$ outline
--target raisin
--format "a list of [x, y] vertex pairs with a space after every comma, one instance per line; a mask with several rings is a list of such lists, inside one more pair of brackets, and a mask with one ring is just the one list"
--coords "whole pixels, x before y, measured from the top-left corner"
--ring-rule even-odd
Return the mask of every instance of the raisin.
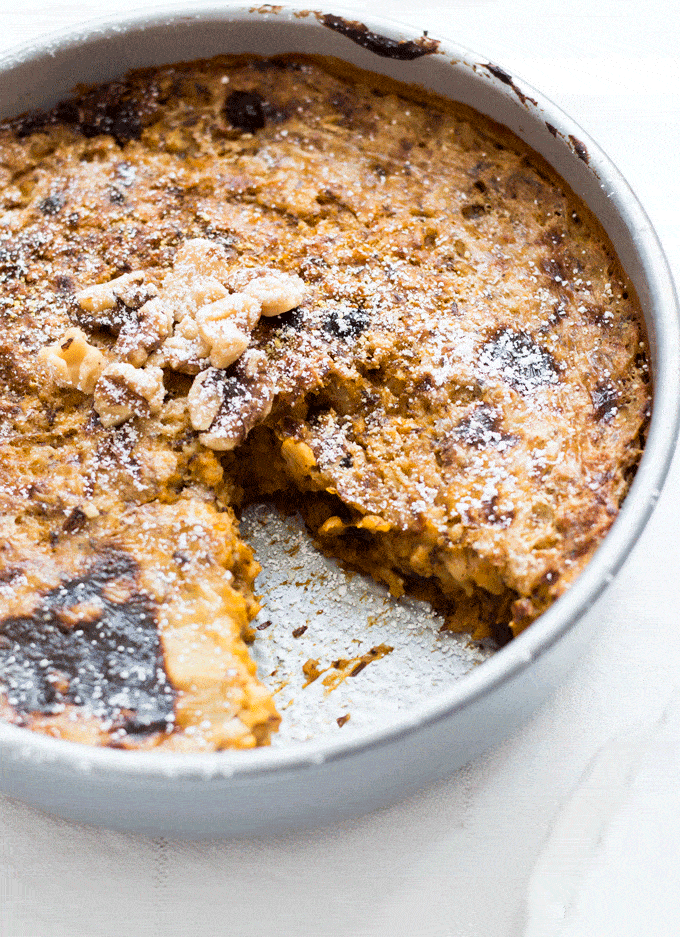
[[38, 206], [39, 210], [45, 215], [51, 216], [56, 214], [60, 211], [64, 204], [64, 197], [60, 194], [52, 194], [41, 201]]
[[323, 330], [329, 335], [343, 339], [355, 338], [366, 329], [370, 321], [370, 317], [367, 311], [362, 307], [342, 307], [335, 307], [328, 311], [326, 318], [322, 326]]
[[257, 92], [251, 92], [235, 90], [227, 97], [224, 107], [225, 115], [233, 127], [251, 133], [264, 127], [266, 122], [266, 118], [263, 97]]

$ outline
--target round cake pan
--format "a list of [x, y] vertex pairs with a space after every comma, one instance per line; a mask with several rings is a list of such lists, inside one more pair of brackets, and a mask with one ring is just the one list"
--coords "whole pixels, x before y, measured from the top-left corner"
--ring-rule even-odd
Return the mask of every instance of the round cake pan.
[[94, 83], [118, 77], [131, 68], [229, 53], [273, 54], [299, 52], [333, 56], [467, 104], [505, 125], [546, 159], [599, 218], [642, 302], [650, 342], [654, 377], [653, 414], [644, 456], [620, 515], [589, 566], [566, 595], [516, 639], [444, 691], [377, 729], [268, 749], [200, 755], [173, 755], [90, 748], [32, 733], [14, 726], [0, 724], [0, 776], [2, 791], [58, 815], [82, 822], [166, 836], [194, 838], [259, 834], [326, 823], [382, 806], [452, 772], [519, 726], [561, 680], [590, 635], [594, 616], [585, 615], [621, 566], [641, 532], [658, 497], [674, 449], [678, 420], [679, 339], [677, 302], [668, 266], [648, 218], [616, 168], [582, 129], [536, 91], [498, 65], [449, 41], [422, 35], [407, 27], [335, 8], [327, 13], [267, 6], [162, 12], [90, 25], [5, 56], [0, 62], [0, 118], [52, 105], [81, 83]]

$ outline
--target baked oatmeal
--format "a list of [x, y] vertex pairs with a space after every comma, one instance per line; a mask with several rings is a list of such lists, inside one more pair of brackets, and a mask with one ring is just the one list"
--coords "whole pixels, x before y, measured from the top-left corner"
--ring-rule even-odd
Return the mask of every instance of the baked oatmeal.
[[62, 738], [117, 747], [203, 751], [266, 744], [280, 721], [270, 693], [258, 680], [247, 648], [258, 603], [253, 591], [259, 564], [239, 535], [237, 513], [248, 500], [274, 498], [300, 510], [322, 550], [384, 582], [393, 594], [426, 594], [445, 611], [448, 628], [503, 641], [529, 624], [571, 585], [616, 517], [641, 453], [651, 394], [640, 309], [602, 230], [560, 179], [510, 133], [472, 111], [327, 59], [228, 57], [142, 70], [116, 82], [85, 89], [48, 112], [25, 114], [0, 126], [1, 421], [0, 708], [5, 720]]

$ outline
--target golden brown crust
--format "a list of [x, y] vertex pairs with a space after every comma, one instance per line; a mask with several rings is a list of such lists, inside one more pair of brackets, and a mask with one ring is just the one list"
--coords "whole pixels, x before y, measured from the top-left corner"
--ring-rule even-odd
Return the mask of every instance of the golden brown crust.
[[[637, 462], [650, 399], [639, 307], [600, 228], [548, 168], [505, 130], [463, 108], [334, 63], [290, 56], [272, 60], [229, 58], [138, 71], [123, 81], [88, 90], [48, 114], [30, 114], [0, 126], [0, 312], [2, 509], [3, 680], [5, 717], [57, 735], [100, 744], [203, 750], [265, 743], [278, 720], [270, 695], [258, 683], [242, 637], [257, 606], [252, 591], [256, 565], [238, 535], [231, 507], [244, 497], [292, 488], [308, 492], [301, 507], [322, 548], [400, 590], [436, 588], [447, 597], [450, 626], [483, 636], [510, 625], [516, 633], [550, 605], [582, 570], [615, 518]], [[230, 367], [210, 368], [211, 404], [220, 403], [211, 426], [193, 429], [187, 399], [194, 377], [211, 363], [200, 356], [179, 368], [162, 354], [163, 335], [142, 318], [143, 302], [164, 292], [179, 247], [203, 237], [220, 247], [222, 292], [243, 290], [254, 276], [276, 270], [302, 276], [306, 299], [294, 311], [258, 322], [248, 350]], [[148, 626], [144, 694], [117, 706], [112, 687], [99, 685], [108, 705], [77, 699], [72, 677], [56, 668], [50, 698], [13, 687], [8, 657], [25, 654], [25, 636], [42, 614], [78, 656], [69, 615], [117, 616], [133, 595]], [[134, 378], [137, 367], [163, 368], [165, 403], [152, 388], [116, 427], [115, 405], [89, 393], [101, 366], [97, 354]], [[97, 365], [78, 389], [57, 387], [42, 349], [80, 328]], [[95, 610], [57, 603], [57, 589], [113, 570], [133, 589]], [[144, 295], [126, 297], [99, 320], [76, 297], [79, 291], [141, 269]], [[106, 556], [127, 557], [126, 574], [101, 565]], [[96, 588], [86, 585], [91, 603], [103, 605]], [[166, 708], [151, 718], [153, 694]]]

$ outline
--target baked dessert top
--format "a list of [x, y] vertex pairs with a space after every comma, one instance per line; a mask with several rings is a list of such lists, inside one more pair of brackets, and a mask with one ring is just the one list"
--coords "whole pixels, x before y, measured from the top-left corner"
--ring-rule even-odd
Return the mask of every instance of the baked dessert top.
[[257, 563], [239, 536], [236, 512], [247, 499], [275, 496], [300, 510], [322, 549], [385, 582], [396, 596], [408, 589], [429, 596], [446, 610], [448, 627], [503, 641], [539, 616], [578, 576], [615, 518], [639, 459], [651, 397], [639, 306], [601, 229], [559, 178], [509, 132], [465, 108], [328, 60], [288, 56], [272, 59], [233, 57], [141, 70], [120, 81], [85, 90], [48, 112], [23, 115], [0, 126], [1, 421], [0, 704], [4, 719], [53, 735], [96, 744], [195, 751], [265, 744], [279, 719], [269, 691], [258, 681], [248, 650]]

